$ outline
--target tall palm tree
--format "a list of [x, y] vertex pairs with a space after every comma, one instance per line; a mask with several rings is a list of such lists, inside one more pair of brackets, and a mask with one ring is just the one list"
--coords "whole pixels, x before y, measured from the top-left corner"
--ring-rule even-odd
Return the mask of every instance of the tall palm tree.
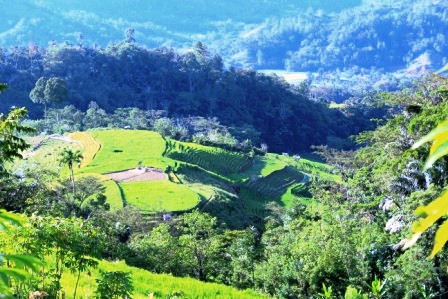
[[82, 154], [79, 150], [73, 151], [72, 149], [66, 148], [60, 153], [60, 158], [59, 160], [60, 164], [67, 164], [70, 172], [70, 179], [72, 183], [73, 193], [74, 195], [75, 193], [75, 185], [73, 168], [73, 164], [75, 163], [79, 166], [83, 158]]

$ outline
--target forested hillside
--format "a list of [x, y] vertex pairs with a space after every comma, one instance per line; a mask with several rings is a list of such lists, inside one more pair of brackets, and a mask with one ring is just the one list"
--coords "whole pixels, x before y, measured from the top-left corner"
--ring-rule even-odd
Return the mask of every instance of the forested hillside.
[[273, 68], [300, 71], [327, 71], [354, 67], [383, 69], [387, 71], [395, 71], [409, 66], [412, 61], [423, 54], [428, 54], [430, 58], [423, 66], [432, 69], [437, 69], [447, 62], [447, 45], [445, 41], [448, 24], [448, 4], [444, 1], [367, 1], [364, 5], [345, 10], [339, 13], [328, 13], [310, 10], [288, 18], [272, 18], [256, 26], [241, 31], [239, 35], [233, 35], [228, 32], [224, 34], [215, 34], [216, 39], [209, 43], [217, 48], [226, 57], [234, 57], [234, 62], [259, 68]]
[[[102, 49], [81, 44], [74, 46], [63, 44], [54, 44], [47, 48], [23, 48], [19, 47], [3, 53], [0, 57], [0, 77], [12, 87], [6, 91], [0, 104], [1, 111], [5, 111], [12, 105], [29, 107], [31, 117], [35, 118], [41, 116], [47, 107], [56, 108], [71, 104], [77, 109], [86, 110], [91, 102], [107, 112], [113, 112], [116, 108], [133, 107], [148, 111], [162, 110], [170, 117], [202, 116], [211, 118], [215, 117], [223, 124], [230, 127], [245, 127], [261, 133], [261, 140], [267, 143], [275, 151], [294, 151], [307, 149], [311, 145], [326, 144], [328, 139], [343, 139], [370, 125], [367, 120], [352, 126], [351, 118], [334, 109], [329, 109], [323, 105], [309, 100], [306, 86], [291, 87], [280, 78], [264, 75], [251, 70], [224, 68], [221, 57], [210, 53], [204, 45], [199, 43], [192, 49], [183, 53], [167, 48], [150, 50], [134, 42], [132, 32], [125, 40]], [[66, 86], [68, 93], [63, 96], [57, 87]], [[48, 81], [54, 83], [42, 85], [47, 78], [55, 78]], [[30, 90], [34, 90], [34, 94], [30, 96]], [[39, 106], [32, 102], [44, 104]]]

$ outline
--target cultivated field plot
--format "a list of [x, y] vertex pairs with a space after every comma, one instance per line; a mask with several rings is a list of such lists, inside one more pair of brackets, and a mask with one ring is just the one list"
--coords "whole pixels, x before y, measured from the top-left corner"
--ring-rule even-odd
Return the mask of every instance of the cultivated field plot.
[[278, 155], [270, 153], [268, 153], [264, 156], [258, 156], [254, 157], [251, 167], [240, 173], [232, 174], [228, 176], [231, 180], [239, 181], [256, 176], [263, 176], [263, 177], [267, 176], [273, 172], [282, 169], [286, 166], [291, 164], [293, 160], [292, 158]]
[[106, 187], [106, 195], [112, 209], [122, 208], [124, 204], [132, 205], [146, 213], [161, 211], [178, 211], [193, 208], [199, 201], [199, 196], [185, 186], [169, 182], [163, 170], [167, 165], [174, 163], [171, 159], [163, 157], [166, 145], [165, 141], [158, 133], [140, 130], [99, 130], [88, 133], [76, 133], [69, 135], [85, 148], [83, 152], [89, 163], [77, 171], [81, 174], [103, 174], [103, 177], [108, 177], [103, 182]]
[[164, 169], [168, 164], [169, 159], [163, 158], [162, 155], [165, 149], [166, 144], [163, 138], [156, 132], [140, 130], [105, 130], [101, 131], [94, 131], [90, 133], [101, 145], [101, 148], [90, 163], [80, 171], [87, 173], [90, 172], [103, 174], [131, 169], [135, 168], [139, 165], [148, 166]]
[[116, 182], [111, 179], [102, 182], [103, 184], [106, 188], [105, 196], [107, 197], [107, 203], [109, 203], [111, 211], [112, 210], [118, 210], [122, 208], [123, 208], [123, 202], [120, 189], [119, 188]]
[[119, 185], [123, 192], [126, 203], [139, 209], [143, 212], [150, 213], [161, 211], [178, 211], [190, 209], [197, 205], [200, 199], [198, 195], [185, 186], [167, 181], [148, 181], [144, 182], [119, 183]]
[[303, 179], [303, 175], [295, 168], [291, 166], [288, 166], [280, 170], [275, 171], [269, 175], [265, 177], [259, 179], [248, 181], [244, 186], [252, 190], [260, 193], [267, 197], [276, 197], [280, 196], [292, 185], [298, 183]]
[[271, 201], [276, 201], [285, 206], [290, 205], [293, 199], [292, 195], [290, 193], [293, 186], [296, 185], [304, 180], [305, 176], [292, 166], [287, 166], [280, 170], [277, 170], [268, 175], [268, 176], [250, 180], [241, 185], [240, 196], [244, 201], [246, 206], [252, 210], [252, 211], [263, 210], [265, 204]]

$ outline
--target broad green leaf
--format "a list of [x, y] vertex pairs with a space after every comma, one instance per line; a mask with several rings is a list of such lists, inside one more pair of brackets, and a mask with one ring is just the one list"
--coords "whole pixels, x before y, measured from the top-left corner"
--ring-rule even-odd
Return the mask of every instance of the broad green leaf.
[[29, 277], [29, 273], [22, 269], [12, 268], [0, 268], [0, 276], [4, 282], [5, 281], [8, 282], [11, 278], [19, 281], [23, 281], [27, 279]]
[[[419, 239], [423, 232], [424, 232], [437, 221], [448, 213], [448, 191], [445, 191], [441, 196], [425, 206], [419, 207], [416, 211], [416, 215], [424, 215], [424, 217], [415, 223], [413, 227], [413, 231], [414, 235], [410, 239], [406, 240], [403, 249], [406, 249], [413, 245]], [[439, 252], [448, 239], [448, 226], [445, 226], [446, 221], [439, 229], [436, 234], [435, 244], [431, 256], [433, 256]], [[439, 232], [440, 228], [442, 231]]]
[[6, 223], [10, 223], [17, 226], [21, 226], [23, 221], [23, 218], [19, 215], [9, 212], [8, 212], [5, 210], [1, 209], [0, 212], [0, 230], [7, 230], [7, 228]]
[[444, 192], [441, 196], [427, 205], [420, 207], [416, 210], [416, 214], [421, 215], [427, 215], [423, 219], [419, 220], [414, 226], [413, 229], [414, 233], [422, 233], [432, 225], [440, 218], [447, 214], [448, 210], [448, 192]]
[[4, 255], [3, 257], [8, 260], [13, 262], [16, 264], [16, 268], [23, 267], [27, 267], [31, 269], [36, 272], [38, 271], [38, 266], [42, 265], [42, 262], [37, 258], [32, 256], [26, 255]]
[[437, 139], [434, 139], [434, 141], [431, 147], [430, 151], [430, 155], [434, 153], [436, 149], [442, 145], [443, 144], [447, 142], [448, 142], [448, 130], [443, 132], [441, 132], [437, 135]]

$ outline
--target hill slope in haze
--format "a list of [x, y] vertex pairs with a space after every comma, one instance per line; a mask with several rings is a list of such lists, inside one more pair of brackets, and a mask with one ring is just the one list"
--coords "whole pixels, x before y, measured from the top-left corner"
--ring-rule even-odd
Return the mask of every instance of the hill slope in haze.
[[407, 67], [409, 63], [423, 54], [430, 55], [429, 69], [437, 69], [446, 62], [446, 41], [448, 4], [444, 1], [417, 0], [383, 1], [352, 0], [338, 1], [262, 1], [258, 0], [221, 2], [196, 0], [187, 2], [179, 0], [164, 1], [108, 1], [107, 5], [101, 2], [88, 3], [82, 0], [61, 1], [49, 0], [40, 1], [22, 0], [8, 3], [8, 9], [0, 11], [0, 18], [5, 21], [0, 24], [0, 45], [9, 46], [34, 44], [45, 46], [52, 41], [74, 44], [98, 44], [103, 46], [123, 39], [128, 28], [132, 28], [137, 41], [150, 47], [171, 46], [178, 48], [190, 47], [195, 41], [202, 41], [222, 56], [226, 64], [261, 69], [283, 69], [301, 71], [333, 70], [356, 67], [368, 69], [372, 67], [393, 71]]
[[89, 43], [98, 43], [104, 45], [121, 39], [125, 30], [130, 27], [136, 29], [138, 40], [150, 46], [155, 46], [167, 43], [172, 43], [178, 46], [186, 42], [191, 43], [191, 35], [204, 34], [208, 31], [216, 29], [216, 23], [228, 20], [232, 22], [244, 24], [259, 23], [271, 16], [286, 17], [309, 7], [317, 8], [324, 7], [328, 12], [352, 6], [358, 4], [360, 0], [349, 0], [342, 3], [327, 0], [313, 1], [308, 0], [299, 2], [290, 0], [274, 1], [261, 1], [257, 0], [243, 1], [239, 0], [226, 2], [196, 0], [190, 1], [174, 0], [161, 2], [156, 0], [146, 1], [137, 0], [129, 1], [108, 1], [106, 6], [103, 1], [94, 2], [82, 0], [59, 1], [51, 0], [38, 1], [32, 0], [21, 0], [8, 3], [8, 9], [0, 11], [0, 18], [5, 21], [0, 27], [0, 41], [2, 45], [26, 44], [34, 42], [40, 45], [46, 45], [50, 40], [76, 42], [77, 33], [82, 33]]

